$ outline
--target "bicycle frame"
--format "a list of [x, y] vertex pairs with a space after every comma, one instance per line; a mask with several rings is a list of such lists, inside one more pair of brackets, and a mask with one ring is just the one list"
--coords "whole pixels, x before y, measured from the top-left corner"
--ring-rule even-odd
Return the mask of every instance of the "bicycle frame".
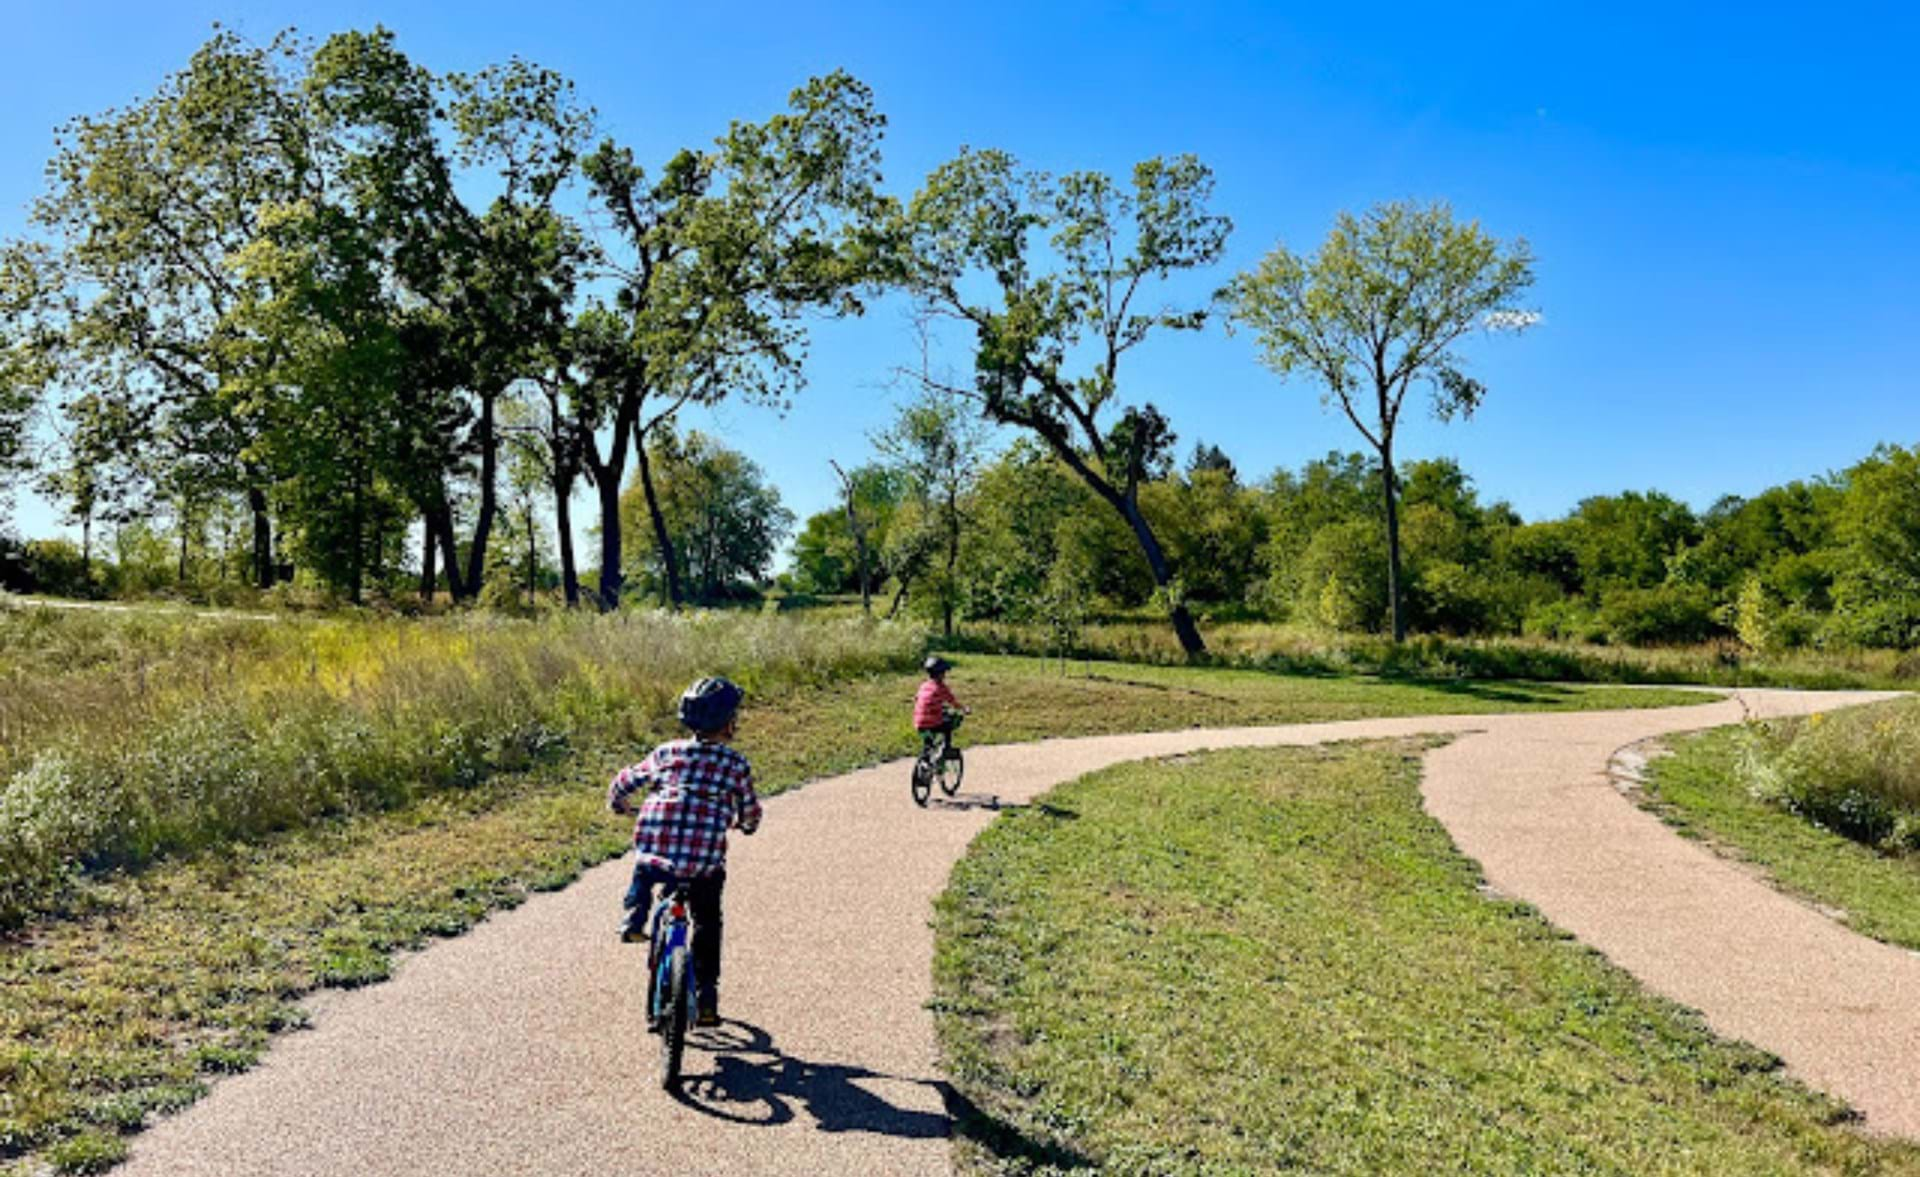
[[648, 1015], [657, 1022], [666, 1016], [667, 989], [669, 982], [668, 964], [675, 949], [687, 949], [686, 996], [691, 1011], [698, 989], [695, 963], [691, 950], [690, 921], [688, 899], [684, 883], [667, 889], [656, 902], [653, 917], [654, 936], [650, 964], [652, 981]]

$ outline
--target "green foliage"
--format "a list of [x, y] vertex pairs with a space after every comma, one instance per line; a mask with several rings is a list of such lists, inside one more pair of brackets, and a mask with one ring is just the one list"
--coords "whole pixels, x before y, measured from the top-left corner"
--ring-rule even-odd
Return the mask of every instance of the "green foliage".
[[[879, 145], [886, 125], [867, 86], [839, 70], [794, 90], [786, 110], [762, 123], [738, 121], [707, 151], [681, 150], [650, 177], [631, 150], [607, 139], [581, 163], [584, 173], [620, 238], [620, 284], [611, 306], [593, 302], [581, 313], [566, 349], [578, 362], [559, 366], [554, 382], [568, 388], [568, 418], [586, 468], [602, 487], [623, 481], [630, 440], [643, 444], [686, 403], [713, 404], [729, 396], [783, 408], [802, 385], [807, 314], [860, 312], [859, 289], [876, 276], [871, 220], [878, 215]], [[601, 494], [601, 606], [616, 603], [624, 567], [617, 500]], [[593, 438], [607, 428], [613, 436], [604, 453]]]
[[[1205, 308], [1141, 310], [1148, 284], [1215, 263], [1223, 253], [1231, 222], [1209, 210], [1213, 183], [1210, 170], [1193, 156], [1149, 159], [1135, 166], [1130, 185], [1093, 171], [1055, 177], [1023, 168], [1003, 150], [966, 151], [935, 170], [887, 227], [889, 275], [936, 313], [963, 319], [976, 333], [973, 389], [947, 388], [925, 374], [922, 381], [946, 395], [975, 395], [989, 420], [1021, 429], [1039, 440], [1128, 525], [1163, 598], [1178, 572], [1140, 508], [1139, 486], [1168, 468], [1175, 436], [1165, 416], [1151, 404], [1123, 405], [1117, 373], [1120, 359], [1156, 331], [1198, 330], [1206, 320]], [[1185, 606], [1174, 604], [1169, 615], [1184, 650], [1197, 655], [1205, 646]], [[1076, 376], [1069, 360], [1085, 350], [1089, 360]]]
[[1595, 496], [1582, 501], [1570, 519], [1569, 537], [1579, 565], [1583, 586], [1591, 593], [1603, 595], [1614, 586], [1646, 590], [1667, 580], [1671, 560], [1700, 539], [1700, 526], [1689, 507], [1657, 491], [1642, 493], [1629, 491], [1613, 496]]
[[1875, 454], [1847, 472], [1845, 495], [1838, 524], [1839, 568], [1833, 587], [1836, 629], [1847, 638], [1867, 645], [1912, 648], [1920, 644], [1920, 450], [1883, 445]]
[[1721, 632], [1718, 613], [1711, 595], [1701, 586], [1682, 584], [1661, 584], [1654, 587], [1621, 589], [1608, 594], [1598, 613], [1599, 621], [1611, 641], [1631, 645], [1683, 645], [1701, 642]]
[[1533, 283], [1532, 256], [1524, 239], [1504, 246], [1473, 222], [1457, 223], [1447, 205], [1420, 206], [1397, 202], [1375, 206], [1359, 217], [1343, 212], [1319, 252], [1305, 259], [1279, 244], [1255, 269], [1239, 276], [1223, 293], [1235, 320], [1256, 332], [1263, 362], [1283, 378], [1301, 373], [1321, 385], [1325, 403], [1337, 404], [1379, 457], [1387, 538], [1391, 624], [1395, 640], [1405, 637], [1393, 442], [1408, 390], [1417, 381], [1430, 387], [1436, 417], [1471, 416], [1486, 394], [1483, 384], [1466, 374], [1455, 345], [1473, 329], [1522, 332], [1539, 319], [1515, 301]]
[[[748, 590], [767, 579], [775, 552], [792, 527], [793, 518], [759, 468], [744, 455], [697, 431], [681, 437], [665, 432], [655, 441], [651, 460], [656, 496], [672, 538], [682, 584], [689, 586], [696, 600], [713, 602]], [[629, 529], [625, 546], [632, 555], [642, 586], [663, 588], [664, 570], [638, 480], [623, 493], [625, 527]]]
[[1815, 715], [1804, 720], [1750, 723], [1745, 730], [1738, 761], [1739, 778], [1754, 797], [1780, 806], [1836, 833], [1892, 853], [1920, 852], [1920, 708], [1904, 700], [1898, 705]]
[[82, 550], [70, 540], [61, 539], [29, 540], [21, 550], [21, 565], [26, 582], [23, 588], [28, 591], [62, 597], [85, 597], [94, 594], [95, 583]]

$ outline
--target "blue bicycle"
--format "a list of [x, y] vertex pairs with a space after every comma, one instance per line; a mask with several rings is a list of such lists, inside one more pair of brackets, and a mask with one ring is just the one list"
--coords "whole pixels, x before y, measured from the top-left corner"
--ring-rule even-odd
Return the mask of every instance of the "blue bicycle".
[[694, 1022], [697, 987], [691, 944], [691, 922], [689, 912], [689, 885], [683, 880], [663, 889], [652, 910], [649, 973], [651, 978], [648, 1029], [661, 1037], [661, 1087], [671, 1092], [679, 1083], [688, 1027]]

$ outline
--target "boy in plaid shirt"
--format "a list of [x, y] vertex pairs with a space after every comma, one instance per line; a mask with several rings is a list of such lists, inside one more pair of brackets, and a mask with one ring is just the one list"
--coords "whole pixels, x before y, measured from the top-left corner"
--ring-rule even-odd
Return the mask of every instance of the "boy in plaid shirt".
[[683, 694], [679, 707], [680, 721], [694, 733], [693, 738], [670, 741], [655, 748], [644, 760], [617, 773], [611, 781], [607, 805], [616, 813], [630, 814], [629, 797], [644, 790], [633, 835], [636, 860], [620, 934], [624, 942], [645, 942], [654, 885], [687, 880], [693, 921], [692, 950], [700, 989], [696, 1025], [718, 1025], [717, 994], [721, 955], [722, 907], [728, 829], [736, 825], [745, 835], [756, 831], [762, 815], [747, 758], [728, 745], [735, 735], [736, 714], [745, 692], [723, 677], [700, 679]]

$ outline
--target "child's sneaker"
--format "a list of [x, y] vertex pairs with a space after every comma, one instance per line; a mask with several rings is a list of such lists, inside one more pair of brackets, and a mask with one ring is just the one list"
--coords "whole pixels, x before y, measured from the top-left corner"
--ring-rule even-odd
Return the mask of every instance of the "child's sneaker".
[[641, 908], [632, 909], [621, 919], [618, 930], [618, 939], [623, 943], [645, 943], [648, 937], [645, 925], [647, 920], [645, 911]]
[[710, 992], [701, 996], [697, 1004], [696, 1018], [694, 1023], [695, 1027], [716, 1027], [722, 1024], [717, 1011], [717, 994]]

